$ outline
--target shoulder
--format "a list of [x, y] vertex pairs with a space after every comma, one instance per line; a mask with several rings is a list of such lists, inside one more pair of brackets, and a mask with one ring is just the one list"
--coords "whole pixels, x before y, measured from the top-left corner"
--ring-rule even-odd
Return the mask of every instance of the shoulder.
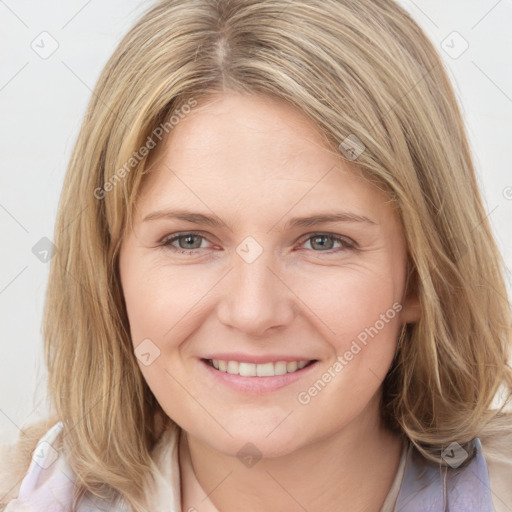
[[[0, 505], [6, 512], [25, 510], [27, 506], [34, 505], [45, 507], [51, 507], [55, 500], [63, 504], [71, 498], [73, 484], [61, 449], [59, 435], [63, 427], [62, 422], [57, 422], [41, 436], [42, 423], [24, 431], [17, 444], [13, 446], [3, 447], [3, 453], [1, 473], [2, 501]], [[48, 427], [48, 423], [44, 423], [44, 428]], [[35, 437], [39, 438], [34, 444]]]
[[[72, 504], [76, 477], [69, 467], [62, 443], [61, 433], [64, 427], [62, 422], [58, 421], [52, 425], [47, 422], [42, 422], [25, 430], [23, 435], [15, 445], [4, 445], [0, 447], [0, 511], [9, 512], [70, 510]], [[154, 504], [153, 510], [161, 510], [162, 504], [173, 504], [177, 511], [180, 505], [178, 447], [180, 427], [174, 426], [164, 431], [152, 452], [154, 486], [149, 493]], [[107, 503], [87, 495], [82, 498], [79, 509], [93, 512], [112, 510], [111, 503]], [[126, 505], [116, 504], [115, 511], [120, 512], [126, 510]]]
[[[76, 476], [69, 467], [63, 446], [61, 433], [64, 427], [63, 422], [57, 422], [39, 439], [29, 457], [28, 469], [24, 474], [19, 472], [12, 476], [11, 481], [18, 480], [5, 498], [1, 498], [0, 505], [0, 511], [9, 512], [62, 512], [72, 509], [75, 496], [75, 490]], [[112, 504], [87, 494], [80, 499], [79, 511], [96, 512], [114, 510], [118, 512], [127, 512], [126, 506], [118, 503]], [[19, 458], [25, 462], [20, 467], [26, 468], [27, 452]], [[20, 450], [19, 445], [15, 450]], [[21, 473], [21, 482], [19, 478]]]
[[468, 453], [457, 443], [452, 443], [443, 452], [443, 458], [446, 464], [441, 464], [426, 458], [410, 441], [399, 492], [393, 510], [421, 511], [430, 510], [449, 510], [453, 512], [511, 512], [510, 503], [512, 503], [512, 432], [508, 426], [502, 424], [499, 428], [494, 428], [490, 436], [490, 430], [473, 440], [474, 456], [466, 461]]
[[0, 444], [0, 511], [11, 500], [18, 496], [22, 481], [26, 474], [31, 464], [34, 451], [39, 442], [57, 422], [57, 418], [49, 418], [33, 424], [23, 429], [19, 434], [18, 441], [14, 444]]
[[481, 437], [482, 452], [486, 461], [494, 504], [496, 512], [509, 512], [512, 501], [512, 422], [510, 428], [493, 434]]

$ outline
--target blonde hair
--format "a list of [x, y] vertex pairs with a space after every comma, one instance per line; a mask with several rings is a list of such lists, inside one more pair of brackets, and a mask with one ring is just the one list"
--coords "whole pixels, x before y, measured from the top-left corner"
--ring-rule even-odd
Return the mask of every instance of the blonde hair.
[[268, 95], [290, 102], [316, 123], [328, 147], [339, 153], [339, 143], [354, 134], [366, 148], [350, 166], [386, 191], [401, 217], [408, 248], [409, 292], [417, 294], [421, 305], [421, 320], [407, 327], [383, 386], [382, 414], [390, 427], [404, 433], [427, 457], [442, 463], [440, 452], [449, 442], [467, 443], [504, 416], [490, 405], [501, 384], [509, 396], [512, 380], [506, 357], [511, 337], [510, 312], [503, 277], [503, 267], [479, 194], [464, 125], [452, 88], [437, 52], [417, 24], [395, 2], [380, 0], [165, 0], [152, 7], [125, 36], [103, 70], [93, 94], [66, 174], [55, 230], [56, 253], [51, 263], [44, 326], [50, 392], [58, 418], [64, 422], [63, 446], [77, 479], [75, 505], [86, 491], [108, 499], [123, 498], [137, 511], [145, 509], [145, 485], [152, 468], [150, 453], [166, 424], [171, 424], [144, 381], [134, 356], [119, 276], [118, 257], [121, 240], [130, 224], [149, 155], [139, 151], [174, 112], [185, 112], [184, 106], [214, 93], [231, 91]]

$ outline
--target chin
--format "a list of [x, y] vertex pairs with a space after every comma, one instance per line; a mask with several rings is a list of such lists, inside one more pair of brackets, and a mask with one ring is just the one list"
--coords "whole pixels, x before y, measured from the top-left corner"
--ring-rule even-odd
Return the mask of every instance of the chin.
[[236, 457], [240, 459], [244, 457], [263, 458], [270, 458], [284, 456], [300, 448], [303, 444], [303, 430], [289, 424], [285, 425], [288, 420], [282, 421], [281, 425], [277, 422], [269, 423], [254, 423], [248, 427], [246, 420], [242, 424], [231, 422], [225, 422], [229, 435], [222, 428], [197, 430], [197, 426], [190, 429], [185, 428], [190, 436], [195, 437], [210, 448], [229, 456]]
[[264, 434], [255, 432], [238, 435], [234, 435], [234, 437], [219, 443], [219, 444], [212, 442], [211, 447], [230, 456], [238, 458], [243, 463], [248, 459], [258, 460], [262, 458], [275, 458], [287, 455], [299, 449], [301, 445], [294, 435], [274, 436], [272, 435], [268, 437]]

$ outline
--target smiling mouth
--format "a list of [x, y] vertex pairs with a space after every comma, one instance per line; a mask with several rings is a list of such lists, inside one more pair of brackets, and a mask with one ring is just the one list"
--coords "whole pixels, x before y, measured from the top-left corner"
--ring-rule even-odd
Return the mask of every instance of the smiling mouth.
[[318, 360], [305, 360], [289, 362], [281, 361], [258, 364], [234, 361], [229, 361], [213, 359], [202, 359], [213, 368], [221, 372], [228, 373], [234, 375], [239, 375], [243, 377], [272, 377], [289, 373], [295, 373], [309, 366]]

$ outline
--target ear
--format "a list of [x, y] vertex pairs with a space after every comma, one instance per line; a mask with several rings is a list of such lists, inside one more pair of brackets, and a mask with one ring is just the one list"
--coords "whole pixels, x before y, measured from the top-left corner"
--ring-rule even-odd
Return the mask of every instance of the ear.
[[415, 268], [411, 269], [412, 264], [408, 263], [407, 268], [407, 275], [404, 294], [404, 298], [402, 302], [403, 308], [400, 313], [403, 323], [414, 323], [418, 322], [421, 316], [421, 304], [419, 299], [418, 286], [418, 275]]
[[418, 322], [421, 316], [421, 308], [419, 300], [417, 297], [407, 296], [403, 304], [403, 308], [401, 312], [401, 318], [404, 323], [414, 323]]

